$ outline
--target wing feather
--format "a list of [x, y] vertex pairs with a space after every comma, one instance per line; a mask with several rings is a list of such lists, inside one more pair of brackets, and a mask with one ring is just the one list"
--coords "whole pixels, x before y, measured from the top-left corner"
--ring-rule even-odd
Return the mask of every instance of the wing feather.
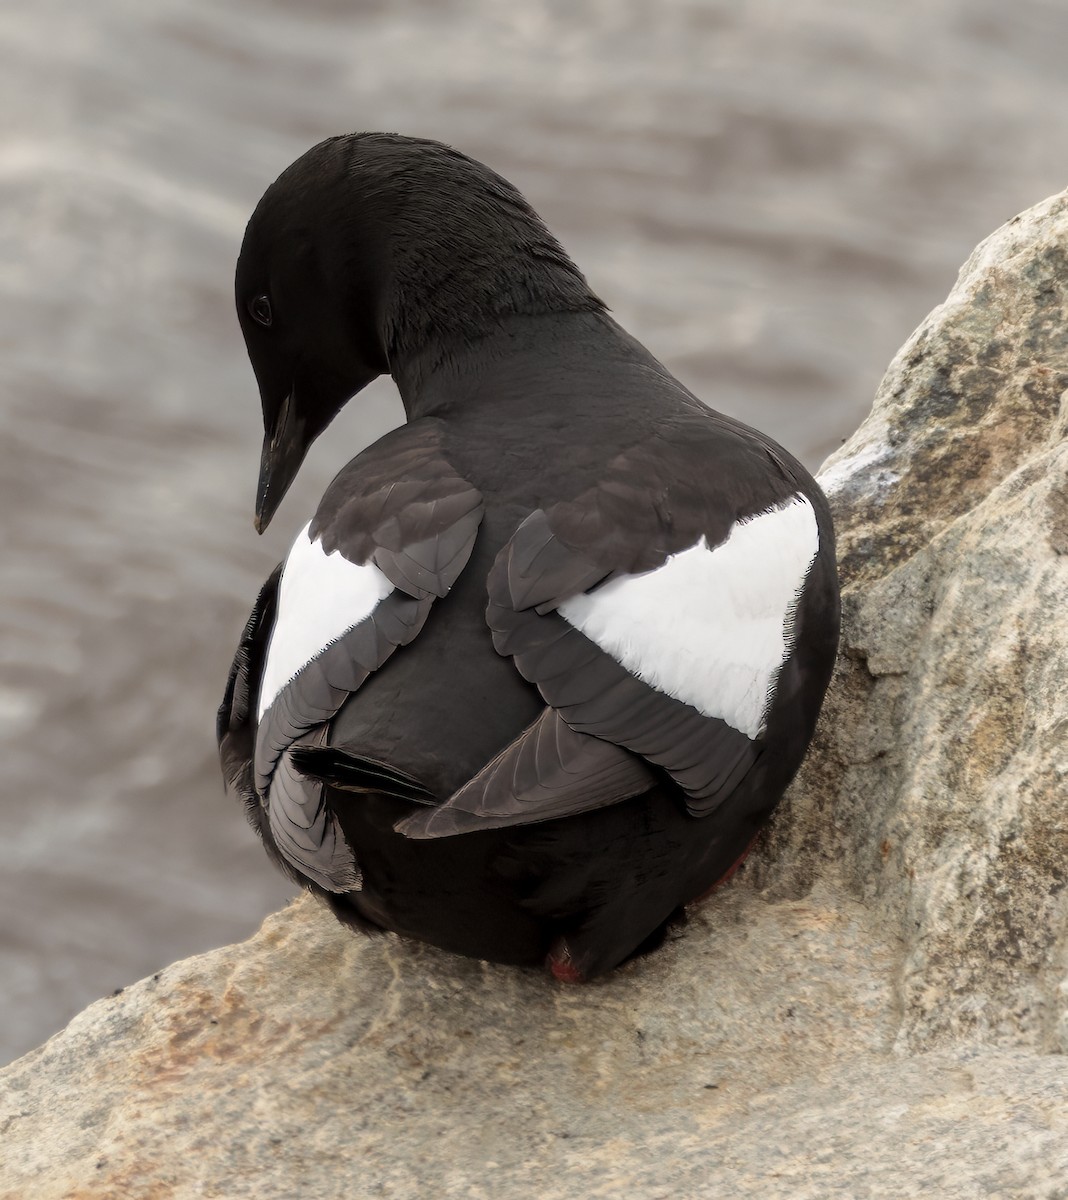
[[435, 838], [560, 818], [612, 804], [649, 789], [656, 781], [655, 775], [641, 759], [612, 744], [572, 730], [556, 711], [546, 708], [540, 717], [443, 805], [419, 811], [396, 825], [398, 831], [413, 839]]
[[[704, 492], [695, 482], [702, 475], [684, 471], [678, 484], [664, 461], [620, 456], [604, 481], [578, 499], [530, 514], [498, 556], [488, 580], [487, 618], [498, 653], [511, 657], [521, 675], [537, 686], [548, 707], [539, 719], [438, 810], [416, 813], [398, 827], [412, 837], [446, 836], [479, 828], [547, 820], [617, 802], [653, 785], [659, 767], [676, 782], [693, 816], [711, 814], [737, 787], [764, 752], [760, 731], [730, 723], [734, 711], [758, 709], [767, 697], [748, 695], [746, 679], [762, 680], [760, 671], [746, 673], [744, 638], [740, 670], [722, 659], [723, 634], [718, 641], [701, 637], [701, 603], [706, 603], [708, 629], [747, 619], [714, 607], [730, 594], [730, 580], [724, 586], [710, 559], [755, 512], [806, 500], [796, 492], [797, 483], [758, 450], [753, 473], [736, 510], [716, 486]], [[659, 572], [687, 550], [685, 572], [673, 571], [691, 590], [681, 598], [683, 618], [699, 635], [692, 650], [671, 636], [677, 601], [663, 585], [626, 625], [610, 651], [576, 625], [569, 600], [589, 598], [579, 609], [597, 611], [614, 586]], [[690, 692], [713, 693], [718, 686], [737, 695], [734, 706], [723, 705], [723, 716], [690, 703]], [[799, 566], [798, 590], [817, 548], [809, 544], [785, 557]], [[787, 645], [794, 594], [780, 615], [780, 630]], [[667, 661], [657, 663], [645, 644], [667, 646]], [[673, 677], [686, 680], [685, 699], [669, 691]], [[741, 593], [763, 602], [762, 590], [742, 583]], [[816, 524], [810, 507], [802, 516], [812, 531]], [[706, 600], [692, 585], [694, 580], [709, 591]]]
[[[435, 599], [447, 594], [469, 560], [482, 516], [482, 498], [441, 456], [441, 423], [427, 419], [395, 431], [356, 458], [331, 485], [316, 516], [285, 565], [272, 575], [243, 634], [219, 717], [220, 751], [228, 781], [245, 796], [256, 826], [290, 871], [326, 890], [343, 892], [360, 886], [359, 866], [328, 803], [328, 786], [357, 790], [375, 788], [424, 804], [431, 798], [424, 787], [388, 764], [372, 763], [329, 746], [331, 723], [344, 704], [395, 651], [411, 642], [423, 627]], [[289, 628], [296, 634], [295, 648], [279, 661], [301, 666], [286, 680], [287, 671], [277, 668], [253, 718], [274, 640]], [[286, 570], [291, 561], [314, 572], [307, 587], [287, 592]], [[286, 596], [302, 597], [316, 620], [302, 620], [298, 602]], [[363, 610], [351, 613], [341, 597], [362, 598]]]

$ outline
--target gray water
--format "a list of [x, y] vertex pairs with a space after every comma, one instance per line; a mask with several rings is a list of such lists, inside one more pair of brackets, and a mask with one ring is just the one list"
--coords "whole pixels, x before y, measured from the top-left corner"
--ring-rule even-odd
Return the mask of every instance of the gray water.
[[805, 0], [688, 0], [333, 2], [142, 0], [7, 0], [0, 12], [0, 306], [3, 525], [0, 705], [3, 776], [0, 843], [0, 1061], [38, 1043], [89, 1001], [176, 958], [244, 936], [289, 893], [220, 787], [211, 726], [233, 647], [257, 588], [338, 467], [402, 416], [391, 385], [376, 383], [321, 442], [264, 540], [250, 525], [260, 435], [255, 391], [231, 309], [232, 267], [246, 218], [266, 184], [305, 147], [331, 133], [379, 127], [444, 138], [509, 175], [548, 219], [620, 319], [709, 402], [766, 429], [813, 465], [859, 423], [888, 359], [923, 314], [944, 295], [972, 244], [1007, 218], [1068, 183], [1068, 5], [1037, 0], [898, 0], [894, 5]]

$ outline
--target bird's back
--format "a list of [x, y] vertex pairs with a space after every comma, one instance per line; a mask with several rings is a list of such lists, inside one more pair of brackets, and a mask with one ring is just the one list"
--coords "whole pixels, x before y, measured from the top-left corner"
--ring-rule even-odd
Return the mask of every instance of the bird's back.
[[[497, 556], [530, 512], [578, 500], [608, 477], [614, 460], [630, 452], [644, 453], [648, 469], [627, 479], [629, 512], [670, 540], [673, 507], [721, 507], [728, 492], [736, 509], [760, 509], [809, 478], [806, 472], [782, 450], [774, 460], [749, 430], [701, 405], [648, 351], [604, 315], [572, 315], [516, 323], [442, 379], [443, 453], [455, 470], [480, 492], [485, 510], [470, 560], [447, 597], [436, 603], [418, 638], [354, 693], [333, 723], [331, 742], [387, 762], [397, 761], [440, 796], [450, 795], [537, 716], [544, 704], [539, 693], [494, 648], [486, 620], [487, 580]], [[323, 510], [337, 506], [332, 490], [352, 488], [353, 475], [343, 470], [323, 498]], [[784, 483], [782, 463], [789, 463], [790, 479]]]

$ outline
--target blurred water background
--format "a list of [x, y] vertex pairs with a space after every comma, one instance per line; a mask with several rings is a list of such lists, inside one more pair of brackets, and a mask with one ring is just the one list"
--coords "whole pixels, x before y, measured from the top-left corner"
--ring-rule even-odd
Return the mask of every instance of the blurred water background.
[[0, 11], [0, 382], [3, 526], [0, 705], [3, 789], [0, 798], [0, 1062], [40, 1042], [89, 1001], [179, 957], [242, 937], [289, 894], [220, 785], [211, 727], [235, 640], [257, 589], [337, 468], [402, 417], [391, 385], [380, 380], [319, 444], [265, 539], [250, 524], [260, 434], [256, 393], [232, 311], [231, 272], [246, 218], [267, 183], [307, 146], [331, 133], [376, 127], [440, 137], [487, 161], [519, 185], [562, 238], [617, 316], [708, 402], [763, 427], [814, 466], [862, 419], [884, 366], [913, 326], [944, 295], [972, 244], [1010, 216], [1068, 183], [1068, 5], [1040, 0], [901, 0], [890, 6], [831, 0], [523, 0], [364, 0], [153, 0], [7, 0]]

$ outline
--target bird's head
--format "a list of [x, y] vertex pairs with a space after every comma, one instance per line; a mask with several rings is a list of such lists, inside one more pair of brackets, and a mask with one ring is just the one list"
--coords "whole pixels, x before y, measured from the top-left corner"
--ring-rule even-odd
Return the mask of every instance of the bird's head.
[[472, 344], [510, 315], [604, 308], [559, 244], [515, 188], [484, 165], [438, 142], [373, 132], [330, 138], [303, 154], [266, 190], [247, 227], [236, 270], [236, 302], [240, 324], [261, 394], [264, 439], [256, 504], [256, 529], [265, 529], [293, 480], [309, 448], [347, 401], [380, 374], [404, 369], [405, 363], [442, 359], [458, 344]]
[[265, 529], [297, 473], [310, 446], [349, 399], [390, 366], [380, 337], [377, 307], [382, 290], [383, 246], [368, 212], [361, 212], [345, 176], [346, 161], [336, 138], [312, 149], [283, 173], [264, 194], [247, 227], [237, 266], [235, 284], [237, 313], [260, 393], [264, 426], [264, 439], [256, 501], [256, 527]]

